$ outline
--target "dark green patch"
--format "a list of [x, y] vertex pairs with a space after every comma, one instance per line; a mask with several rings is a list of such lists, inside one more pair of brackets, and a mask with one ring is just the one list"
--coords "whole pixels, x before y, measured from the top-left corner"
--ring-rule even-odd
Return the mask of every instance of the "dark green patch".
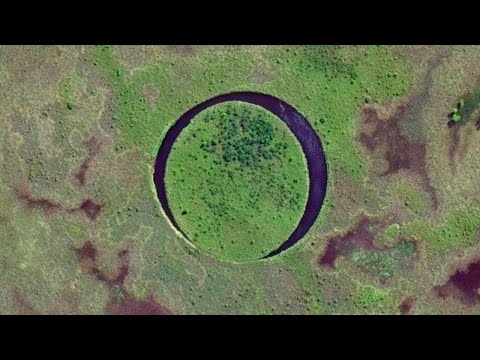
[[465, 103], [463, 99], [462, 98], [454, 109], [453, 107], [453, 111], [451, 114], [451, 118], [454, 123], [457, 123], [461, 121], [464, 117]]

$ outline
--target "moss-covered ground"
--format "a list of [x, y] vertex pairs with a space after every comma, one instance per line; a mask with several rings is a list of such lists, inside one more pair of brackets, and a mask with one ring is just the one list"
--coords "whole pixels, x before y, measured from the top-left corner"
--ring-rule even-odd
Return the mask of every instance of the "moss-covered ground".
[[[75, 314], [154, 313], [208, 313], [311, 314], [377, 313], [386, 314], [480, 313], [477, 281], [466, 281], [462, 286], [458, 280], [475, 276], [480, 247], [478, 180], [480, 165], [479, 99], [480, 47], [474, 46], [1, 46], [0, 51], [0, 253], [0, 313], [71, 313]], [[327, 195], [319, 217], [307, 236], [290, 249], [269, 259], [239, 263], [224, 261], [199, 247], [194, 249], [174, 230], [161, 212], [152, 177], [155, 158], [162, 140], [171, 125], [189, 108], [216, 95], [241, 90], [262, 92], [281, 98], [301, 112], [317, 131], [325, 151], [329, 173]], [[253, 218], [251, 226], [266, 228], [263, 220]], [[459, 121], [451, 121], [453, 109], [458, 107]]]

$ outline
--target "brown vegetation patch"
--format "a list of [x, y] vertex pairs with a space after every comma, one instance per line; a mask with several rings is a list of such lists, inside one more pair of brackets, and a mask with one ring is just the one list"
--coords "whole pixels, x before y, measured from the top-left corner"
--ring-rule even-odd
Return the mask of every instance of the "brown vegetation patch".
[[32, 305], [27, 302], [25, 298], [18, 290], [14, 290], [13, 293], [14, 300], [17, 305], [21, 315], [37, 315], [40, 313], [34, 309]]
[[467, 270], [460, 269], [455, 272], [444, 285], [435, 287], [434, 289], [439, 297], [443, 299], [453, 296], [465, 304], [471, 306], [476, 304], [480, 299], [480, 260], [469, 264]]
[[110, 297], [105, 309], [105, 313], [111, 315], [162, 315], [173, 314], [170, 310], [158, 303], [151, 295], [145, 299], [137, 299], [129, 293], [125, 286], [125, 281], [129, 273], [129, 250], [125, 249], [118, 252], [117, 254], [120, 264], [116, 277], [109, 277], [99, 269], [97, 262], [97, 248], [88, 240], [81, 248], [75, 249], [84, 270], [89, 274], [93, 276], [98, 280], [106, 284], [110, 290]]
[[399, 306], [399, 310], [402, 315], [405, 315], [410, 314], [412, 308], [414, 303], [414, 298], [412, 297], [406, 297]]
[[85, 242], [85, 244], [80, 248], [75, 248], [75, 250], [81, 261], [85, 261], [86, 260], [94, 262], [97, 260], [97, 250], [96, 248], [90, 240], [89, 240]]
[[128, 293], [126, 294], [121, 294], [118, 296], [111, 298], [106, 308], [106, 314], [111, 315], [170, 315], [173, 313], [168, 309], [160, 305], [152, 296], [150, 296], [143, 300], [136, 299]]
[[98, 280], [103, 282], [110, 286], [118, 285], [119, 286], [123, 286], [125, 280], [128, 275], [129, 269], [128, 254], [128, 250], [124, 250], [118, 253], [118, 257], [120, 261], [120, 266], [116, 276], [112, 278], [99, 269], [97, 261], [98, 250], [89, 239], [81, 248], [76, 248], [74, 249], [82, 266], [86, 272], [96, 277]]
[[87, 158], [81, 166], [77, 173], [76, 172], [75, 176], [81, 186], [85, 185], [86, 179], [86, 174], [88, 170], [89, 166], [89, 161]]
[[50, 215], [55, 212], [61, 209], [61, 205], [50, 200], [46, 198], [39, 198], [33, 197], [24, 187], [20, 187], [15, 190], [16, 197], [29, 208], [38, 208], [44, 211], [45, 215]]
[[[363, 126], [374, 130], [360, 133], [359, 140], [370, 152], [384, 150], [384, 157], [388, 164], [388, 169], [379, 176], [387, 177], [403, 170], [419, 176], [422, 187], [431, 195], [433, 210], [437, 209], [439, 204], [436, 190], [431, 184], [428, 174], [426, 159], [426, 143], [421, 116], [425, 107], [429, 102], [431, 89], [434, 84], [433, 73], [451, 53], [452, 47], [437, 48], [429, 58], [425, 76], [416, 93], [406, 102], [399, 105], [392, 115], [384, 118], [380, 116], [375, 108], [368, 107], [363, 110], [362, 118]], [[405, 129], [409, 131], [409, 136], [405, 133]], [[408, 51], [414, 51], [418, 48], [413, 48]]]
[[103, 205], [99, 204], [95, 202], [90, 199], [88, 199], [83, 202], [78, 210], [82, 210], [87, 216], [91, 221], [96, 220], [96, 219], [99, 215], [102, 209]]
[[75, 176], [81, 186], [85, 185], [86, 181], [86, 175], [89, 168], [90, 164], [93, 159], [100, 151], [102, 144], [94, 135], [87, 141], [83, 142], [83, 145], [87, 151], [87, 156]]
[[363, 217], [346, 235], [336, 236], [330, 239], [326, 249], [319, 260], [319, 265], [322, 267], [327, 267], [334, 268], [336, 259], [341, 256], [347, 256], [353, 252], [356, 249], [360, 248], [368, 250], [374, 250], [376, 247], [374, 243], [374, 237], [371, 231], [371, 227], [377, 223], [366, 217]]
[[361, 132], [359, 136], [359, 141], [371, 152], [384, 149], [384, 157], [388, 164], [387, 170], [379, 174], [380, 177], [388, 177], [397, 173], [402, 170], [418, 175], [421, 180], [422, 187], [431, 195], [435, 210], [438, 206], [438, 201], [436, 191], [432, 186], [427, 172], [426, 155], [426, 145], [424, 141], [410, 139], [402, 133], [400, 125], [407, 115], [408, 105], [404, 104], [399, 106], [395, 113], [387, 119], [380, 119], [377, 109], [370, 107], [364, 108], [362, 115], [362, 122], [365, 127], [373, 127], [373, 131], [369, 133]]
[[455, 124], [451, 119], [448, 123], [448, 127], [452, 130], [450, 131], [449, 152], [450, 164], [453, 170], [455, 170], [455, 159], [458, 152], [458, 150], [460, 142], [460, 130], [459, 126], [454, 126]]

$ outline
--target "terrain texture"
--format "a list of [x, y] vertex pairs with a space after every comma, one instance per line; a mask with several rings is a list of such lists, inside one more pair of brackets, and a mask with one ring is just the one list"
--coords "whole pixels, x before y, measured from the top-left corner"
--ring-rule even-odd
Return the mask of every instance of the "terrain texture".
[[[480, 168], [480, 47], [466, 46], [0, 46], [0, 314], [480, 314], [480, 195], [478, 187]], [[304, 159], [289, 131], [263, 110], [230, 103], [240, 114], [235, 121], [219, 108], [206, 111], [180, 137], [169, 163], [170, 191], [178, 217], [205, 213], [181, 224], [189, 234], [198, 236], [187, 241], [165, 217], [152, 180], [156, 155], [167, 131], [183, 113], [208, 98], [235, 91], [253, 91], [272, 95], [285, 101], [306, 117], [321, 139], [328, 167], [327, 194], [318, 219], [305, 237], [288, 250], [266, 259], [258, 258], [286, 240], [302, 213], [308, 188]]]

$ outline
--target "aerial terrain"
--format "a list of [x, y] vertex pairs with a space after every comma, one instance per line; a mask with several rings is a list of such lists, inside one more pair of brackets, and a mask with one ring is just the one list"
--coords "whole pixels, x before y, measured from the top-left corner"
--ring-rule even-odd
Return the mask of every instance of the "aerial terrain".
[[283, 46], [258, 45], [0, 46], [0, 314], [180, 315], [185, 314], [381, 314], [404, 315], [431, 314], [480, 314], [480, 46]]

